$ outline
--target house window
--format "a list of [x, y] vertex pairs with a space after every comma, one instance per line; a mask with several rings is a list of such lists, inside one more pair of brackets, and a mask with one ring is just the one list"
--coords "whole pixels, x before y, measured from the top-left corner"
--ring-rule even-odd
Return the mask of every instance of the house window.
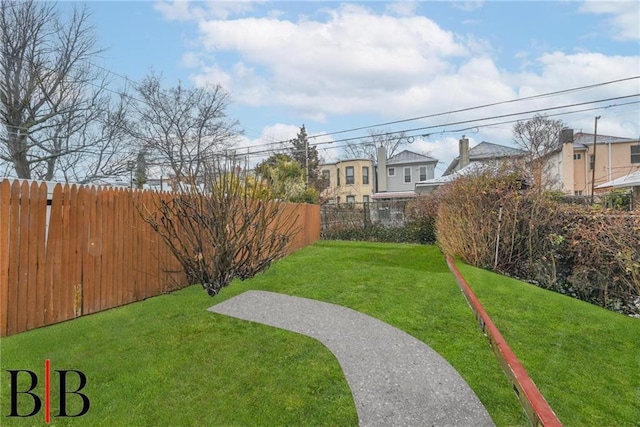
[[577, 191], [575, 191], [574, 194], [576, 196], [581, 196], [583, 195], [583, 191], [581, 190]]
[[340, 183], [340, 168], [337, 168], [337, 186], [338, 186], [342, 185]]
[[369, 167], [363, 167], [362, 170], [362, 181], [363, 185], [368, 185], [369, 183]]
[[341, 201], [341, 197], [339, 196], [337, 196], [336, 199], [336, 204], [337, 204], [339, 205]]
[[368, 195], [364, 195], [363, 198], [363, 203], [368, 204], [370, 200], [369, 201], [369, 197]]
[[330, 186], [330, 171], [328, 170], [323, 170], [322, 173], [322, 177], [324, 182], [326, 186]]
[[582, 157], [581, 153], [577, 153], [573, 155], [573, 159], [576, 160], [581, 160], [582, 158]]
[[631, 163], [640, 163], [640, 145], [630, 146], [631, 159]]
[[351, 167], [346, 167], [345, 171], [346, 175], [346, 184], [354, 184], [354, 167], [350, 166]]
[[346, 200], [348, 204], [355, 204], [355, 196], [351, 195], [347, 195], [349, 196], [346, 196]]
[[404, 170], [404, 182], [406, 183], [410, 183], [411, 181], [411, 168], [409, 167], [405, 167]]
[[395, 169], [394, 167], [390, 167], [389, 169], [388, 167], [388, 176], [391, 177], [395, 176]]
[[419, 168], [420, 176], [420, 181], [425, 181], [427, 178], [427, 167], [425, 166], [423, 166]]
[[593, 170], [595, 165], [595, 155], [590, 155], [589, 160], [589, 170]]

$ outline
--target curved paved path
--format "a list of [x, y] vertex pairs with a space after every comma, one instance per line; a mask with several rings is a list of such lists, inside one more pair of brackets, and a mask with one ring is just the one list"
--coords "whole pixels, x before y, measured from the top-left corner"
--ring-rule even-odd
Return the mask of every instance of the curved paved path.
[[306, 335], [321, 341], [336, 357], [350, 386], [361, 426], [494, 426], [493, 422], [475, 394], [449, 363], [428, 346], [404, 332], [370, 316], [345, 307], [309, 299], [262, 291], [248, 291], [212, 307], [208, 311], [276, 327]]

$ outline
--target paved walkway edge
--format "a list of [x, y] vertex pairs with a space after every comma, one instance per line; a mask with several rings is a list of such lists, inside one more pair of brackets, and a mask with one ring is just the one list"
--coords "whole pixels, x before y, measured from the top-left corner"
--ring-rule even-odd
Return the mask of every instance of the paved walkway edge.
[[320, 341], [336, 356], [351, 390], [361, 426], [494, 426], [493, 422], [474, 392], [449, 363], [428, 346], [408, 334], [377, 319], [348, 308], [324, 302], [263, 291], [247, 291], [208, 309], [212, 312], [272, 326], [306, 335]]
[[492, 348], [504, 372], [511, 383], [512, 387], [532, 425], [537, 426], [541, 425], [546, 427], [557, 426], [562, 426], [560, 421], [537, 387], [511, 349], [479, 301], [458, 269], [451, 257], [447, 257], [446, 261], [469, 305], [474, 313], [481, 328], [487, 337]]

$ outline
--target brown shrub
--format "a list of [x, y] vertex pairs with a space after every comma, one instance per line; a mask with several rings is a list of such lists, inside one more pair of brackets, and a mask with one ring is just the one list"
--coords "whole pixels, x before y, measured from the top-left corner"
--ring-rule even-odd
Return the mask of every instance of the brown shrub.
[[618, 311], [637, 312], [638, 307], [632, 302], [640, 296], [640, 216], [616, 211], [588, 207], [563, 205], [542, 194], [522, 189], [520, 176], [505, 170], [493, 169], [471, 176], [462, 177], [439, 191], [440, 200], [436, 224], [436, 232], [439, 245], [446, 255], [458, 257], [475, 266], [494, 269], [535, 283], [541, 286]]

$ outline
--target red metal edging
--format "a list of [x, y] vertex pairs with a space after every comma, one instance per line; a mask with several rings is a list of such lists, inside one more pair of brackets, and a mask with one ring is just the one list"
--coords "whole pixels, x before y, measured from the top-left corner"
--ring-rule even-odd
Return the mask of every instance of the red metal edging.
[[467, 301], [475, 315], [480, 326], [487, 337], [492, 348], [502, 368], [512, 385], [514, 391], [532, 425], [549, 427], [554, 426], [562, 426], [560, 421], [522, 365], [517, 358], [471, 289], [451, 258], [447, 257], [447, 263]]

